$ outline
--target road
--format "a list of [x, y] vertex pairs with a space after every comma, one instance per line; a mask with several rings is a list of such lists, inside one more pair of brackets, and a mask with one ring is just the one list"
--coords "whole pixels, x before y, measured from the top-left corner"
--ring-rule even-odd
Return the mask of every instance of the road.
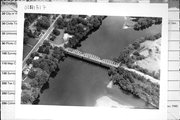
[[26, 60], [30, 57], [31, 53], [32, 53], [38, 50], [39, 46], [41, 46], [46, 38], [47, 38], [54, 28], [54, 25], [58, 18], [62, 16], [60, 15], [59, 15], [50, 26], [48, 29], [42, 36], [36, 44], [28, 54], [28, 56], [27, 54], [23, 61], [23, 70], [26, 66]]
[[134, 69], [131, 69], [124, 66], [122, 66], [124, 69], [129, 71], [134, 72], [139, 75], [145, 77], [143, 78], [149, 79], [152, 83], [159, 84], [160, 80], [154, 78], [148, 75]]

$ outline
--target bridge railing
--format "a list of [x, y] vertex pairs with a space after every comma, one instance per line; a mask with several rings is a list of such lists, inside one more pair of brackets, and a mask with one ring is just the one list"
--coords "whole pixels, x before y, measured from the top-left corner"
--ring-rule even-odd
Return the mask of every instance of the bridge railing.
[[100, 60], [100, 57], [97, 56], [92, 54], [86, 53], [84, 53], [84, 56], [91, 57], [89, 58]]
[[119, 65], [119, 63], [113, 61], [108, 59], [102, 59], [99, 57], [95, 55], [88, 53], [84, 53], [78, 50], [77, 50], [70, 48], [65, 48], [65, 51], [70, 52], [70, 53], [85, 57], [85, 58], [97, 61], [105, 64], [108, 65], [116, 67], [120, 66]]

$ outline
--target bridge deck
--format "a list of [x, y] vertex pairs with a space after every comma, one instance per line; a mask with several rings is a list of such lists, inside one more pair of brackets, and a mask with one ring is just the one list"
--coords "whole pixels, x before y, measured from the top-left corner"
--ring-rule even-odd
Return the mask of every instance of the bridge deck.
[[82, 59], [89, 60], [87, 61], [93, 62], [97, 64], [104, 65], [102, 66], [109, 67], [117, 67], [115, 68], [119, 67], [120, 63], [115, 62], [111, 60], [106, 59], [102, 59], [99, 57], [95, 55], [87, 53], [84, 53], [78, 50], [70, 48], [64, 48], [64, 51], [69, 54], [79, 58]]

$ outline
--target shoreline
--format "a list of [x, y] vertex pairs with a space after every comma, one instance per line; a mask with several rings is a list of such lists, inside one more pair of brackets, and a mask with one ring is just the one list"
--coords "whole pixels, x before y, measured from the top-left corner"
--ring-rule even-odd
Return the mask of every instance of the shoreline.
[[[106, 106], [106, 105], [108, 106], [115, 107], [117, 106], [122, 107], [124, 106], [120, 104], [114, 100], [107, 96], [103, 96], [101, 97], [96, 100], [97, 102], [97, 106], [102, 106], [100, 105]], [[92, 33], [98, 30], [101, 25], [103, 20], [102, 20], [100, 25], [97, 27], [93, 29], [89, 29], [85, 32], [88, 32], [85, 34], [81, 34], [82, 37], [77, 38], [77, 42], [76, 40], [75, 44], [69, 43], [70, 47], [74, 47], [76, 48], [81, 46], [77, 46], [84, 40], [86, 40], [87, 37]], [[30, 93], [31, 97], [31, 99], [32, 97], [34, 101], [32, 101], [31, 102], [32, 105], [34, 102], [35, 101], [38, 101], [40, 96], [43, 93], [40, 91], [45, 90], [43, 86], [45, 85], [45, 83], [38, 89], [40, 89], [38, 93], [38, 91], [34, 91], [37, 93], [35, 95], [39, 94], [38, 95], [38, 96], [31, 96], [34, 95], [33, 91], [32, 90], [33, 89], [37, 89], [37, 87], [33, 87], [30, 85], [31, 86], [31, 90], [29, 92], [32, 92]], [[112, 82], [107, 85], [108, 88], [112, 88], [113, 86], [113, 82], [109, 81]], [[56, 72], [54, 71], [50, 73], [47, 74], [51, 77], [51, 73]], [[145, 101], [146, 102], [148, 102], [143, 99], [145, 99], [144, 97], [140, 98], [142, 97], [139, 98]], [[63, 61], [59, 59], [58, 65], [59, 64], [61, 64], [59, 63]], [[47, 81], [49, 84], [50, 79], [49, 77]], [[51, 57], [57, 58], [55, 57], [51, 55]], [[42, 71], [45, 71], [43, 68]], [[108, 78], [111, 79], [111, 78], [112, 77]], [[65, 57], [66, 59], [66, 54]], [[130, 106], [125, 106], [128, 107]], [[125, 85], [124, 87], [126, 87]]]
[[[59, 66], [58, 66], [58, 70], [56, 69], [50, 73], [47, 73], [48, 75], [47, 81], [42, 85], [39, 87], [34, 87], [29, 84], [29, 82], [23, 81], [22, 80], [22, 85], [23, 83], [27, 85], [23, 86], [26, 88], [24, 89], [22, 89], [21, 96], [21, 103], [24, 104], [38, 104], [40, 100], [40, 96], [43, 92], [46, 88], [47, 90], [46, 86], [44, 89], [44, 85], [47, 83], [49, 83], [51, 76], [52, 78], [51, 74], [59, 72]], [[82, 41], [87, 40], [85, 39], [94, 32], [98, 30], [102, 24], [102, 22], [106, 17], [105, 15], [101, 20], [99, 25], [91, 29], [89, 29], [85, 32], [88, 32], [85, 34], [81, 34], [82, 37], [79, 38], [77, 44], [76, 42], [75, 46], [71, 46], [76, 48], [79, 47], [78, 44], [81, 44]], [[64, 58], [63, 60], [59, 59], [61, 60], [58, 60], [58, 64], [61, 62], [63, 62], [67, 56], [65, 55]], [[26, 101], [26, 103], [22, 102], [22, 98], [23, 96]], [[40, 68], [42, 71], [46, 72], [46, 71]], [[24, 97], [22, 94], [22, 93], [27, 96]], [[31, 90], [33, 89], [36, 90], [32, 92]], [[94, 24], [96, 23], [92, 23], [92, 25]], [[59, 49], [61, 48], [59, 47], [58, 47]], [[65, 53], [64, 52], [63, 50], [64, 55]], [[53, 57], [52, 54], [51, 56]], [[32, 69], [34, 68], [33, 66]], [[55, 59], [57, 59], [56, 57]]]
[[111, 97], [107, 96], [102, 96], [100, 97], [96, 100], [95, 108], [96, 107], [106, 107], [121, 108], [130, 108], [128, 109], [132, 108], [131, 109], [136, 107], [132, 106], [119, 104], [115, 99], [114, 101]]

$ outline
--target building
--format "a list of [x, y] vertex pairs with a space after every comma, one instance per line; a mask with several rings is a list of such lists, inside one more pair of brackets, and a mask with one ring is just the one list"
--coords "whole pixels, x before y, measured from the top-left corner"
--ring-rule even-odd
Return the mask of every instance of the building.
[[74, 36], [72, 35], [67, 34], [69, 33], [64, 33], [64, 34], [63, 38], [64, 42], [68, 42], [69, 38], [72, 38]]

